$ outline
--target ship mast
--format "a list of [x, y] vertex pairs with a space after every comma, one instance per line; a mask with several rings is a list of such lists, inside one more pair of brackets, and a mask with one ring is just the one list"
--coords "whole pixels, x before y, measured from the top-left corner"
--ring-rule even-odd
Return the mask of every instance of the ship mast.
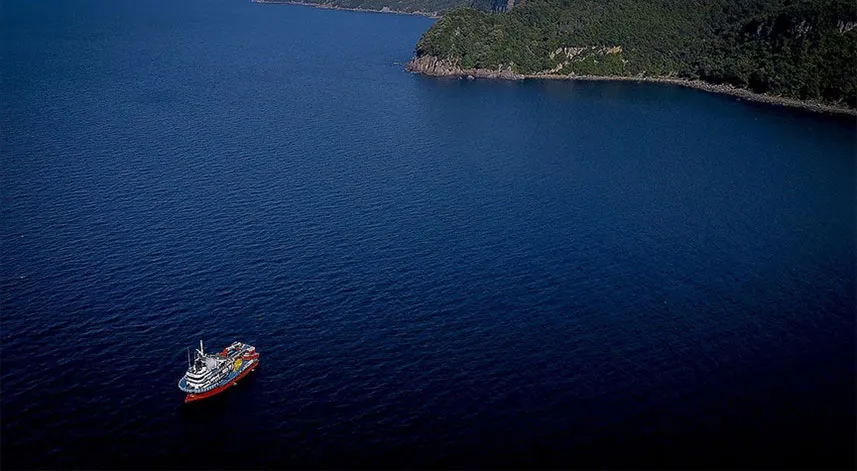
[[203, 342], [201, 338], [200, 343], [200, 350], [199, 350], [201, 355], [204, 355]]

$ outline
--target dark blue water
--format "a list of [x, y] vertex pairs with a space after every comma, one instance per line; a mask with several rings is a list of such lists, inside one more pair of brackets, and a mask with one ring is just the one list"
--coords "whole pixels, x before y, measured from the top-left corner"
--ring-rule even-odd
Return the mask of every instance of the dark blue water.
[[[447, 81], [409, 75], [401, 67], [430, 19], [254, 4], [241, 0], [119, 1], [11, 1], [0, 3], [0, 127], [2, 360], [2, 467], [11, 468], [510, 467], [853, 467], [855, 463], [855, 121], [751, 104], [691, 90], [645, 84]], [[223, 397], [188, 408], [176, 386], [185, 369], [185, 348], [203, 338], [214, 351], [234, 340], [250, 341], [263, 353], [259, 371]]]

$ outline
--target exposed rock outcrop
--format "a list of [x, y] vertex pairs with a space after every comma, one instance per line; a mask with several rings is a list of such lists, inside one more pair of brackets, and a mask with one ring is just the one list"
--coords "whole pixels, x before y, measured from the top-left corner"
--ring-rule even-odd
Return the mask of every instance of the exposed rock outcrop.
[[409, 72], [419, 73], [427, 75], [445, 77], [466, 77], [500, 79], [513, 80], [523, 80], [525, 76], [517, 73], [512, 70], [511, 66], [501, 66], [496, 69], [483, 69], [479, 68], [471, 69], [464, 69], [460, 67], [458, 61], [440, 59], [433, 56], [423, 56], [412, 59], [405, 67]]
[[564, 55], [566, 59], [570, 60], [582, 55], [585, 53], [602, 55], [613, 54], [620, 54], [624, 51], [621, 45], [617, 45], [615, 46], [600, 46], [578, 47], [565, 47], [559, 48], [549, 54], [549, 58], [553, 59], [559, 56]]

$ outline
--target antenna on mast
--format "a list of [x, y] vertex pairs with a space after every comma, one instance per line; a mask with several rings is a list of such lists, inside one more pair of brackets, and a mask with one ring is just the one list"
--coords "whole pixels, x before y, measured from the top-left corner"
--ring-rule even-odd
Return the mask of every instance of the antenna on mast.
[[188, 366], [189, 367], [191, 366], [191, 362], [189, 350], [189, 347], [186, 347], [187, 352]]
[[200, 343], [200, 354], [203, 355], [204, 355], [203, 342], [201, 338]]

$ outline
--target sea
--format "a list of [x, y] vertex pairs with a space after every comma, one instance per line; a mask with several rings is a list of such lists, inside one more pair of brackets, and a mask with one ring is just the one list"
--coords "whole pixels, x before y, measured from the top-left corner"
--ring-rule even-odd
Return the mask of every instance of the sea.
[[[855, 341], [857, 134], [854, 118], [816, 114], [663, 84], [437, 79], [404, 72], [418, 39], [436, 20], [415, 16], [338, 11], [236, 0], [4, 0], [0, 5], [0, 292], [2, 469], [566, 468], [853, 468], [855, 464]], [[235, 387], [212, 399], [186, 406], [176, 384], [187, 368], [187, 349], [202, 340], [214, 352], [237, 340], [253, 344], [261, 354], [260, 368]]]

